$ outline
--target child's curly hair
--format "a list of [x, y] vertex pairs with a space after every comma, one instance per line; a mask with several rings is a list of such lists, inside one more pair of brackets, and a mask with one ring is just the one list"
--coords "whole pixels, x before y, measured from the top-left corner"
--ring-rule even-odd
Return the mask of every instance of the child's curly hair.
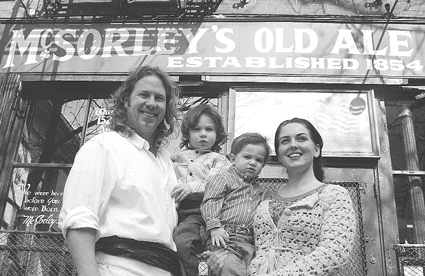
[[180, 145], [181, 148], [185, 147], [190, 149], [190, 130], [195, 128], [198, 123], [201, 116], [205, 115], [211, 118], [215, 124], [216, 140], [214, 144], [211, 149], [212, 151], [217, 152], [221, 151], [221, 147], [227, 140], [228, 136], [224, 128], [223, 122], [222, 118], [215, 108], [207, 104], [202, 104], [195, 107], [190, 108], [184, 117], [183, 121], [181, 125], [182, 141]]

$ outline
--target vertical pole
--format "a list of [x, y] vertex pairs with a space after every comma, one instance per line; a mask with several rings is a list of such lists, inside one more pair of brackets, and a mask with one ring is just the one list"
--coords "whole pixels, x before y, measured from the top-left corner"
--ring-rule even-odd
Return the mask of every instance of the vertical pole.
[[93, 96], [91, 93], [88, 98], [88, 104], [87, 106], [85, 115], [83, 128], [81, 133], [80, 148], [84, 145], [85, 142], [88, 125], [88, 120], [91, 109], [91, 105], [93, 100]]
[[20, 129], [15, 123], [15, 121], [19, 113], [20, 92], [22, 87], [20, 81], [20, 75], [10, 74], [0, 74], [0, 223], [3, 225], [7, 201], [12, 183], [11, 179], [12, 175], [12, 166], [14, 155], [18, 146], [17, 139], [20, 140], [18, 136]]
[[228, 122], [228, 132], [229, 140], [227, 149], [227, 153], [230, 153], [230, 146], [233, 141], [235, 137], [235, 129], [236, 109], [236, 95], [237, 91], [230, 87], [229, 92], [229, 110], [228, 115], [229, 113]]
[[[411, 203], [412, 207], [414, 227], [414, 242], [418, 244], [425, 243], [425, 205], [421, 177], [415, 176], [409, 176], [409, 190]], [[399, 118], [401, 118], [402, 132], [404, 140], [405, 157], [407, 170], [412, 171], [419, 171], [419, 164], [413, 123], [412, 114], [408, 107], [404, 107], [404, 110], [400, 113]]]

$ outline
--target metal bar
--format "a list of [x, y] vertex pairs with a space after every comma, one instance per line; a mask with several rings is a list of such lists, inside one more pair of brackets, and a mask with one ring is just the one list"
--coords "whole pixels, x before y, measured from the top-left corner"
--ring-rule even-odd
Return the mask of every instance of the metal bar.
[[405, 84], [404, 79], [398, 78], [393, 78], [369, 76], [365, 82], [361, 77], [339, 77], [341, 78], [327, 76], [327, 75], [319, 76], [321, 75], [309, 76], [275, 76], [263, 75], [265, 76], [251, 75], [241, 75], [237, 76], [233, 75], [203, 75], [202, 80], [206, 82], [252, 82], [269, 83], [273, 82], [280, 83], [314, 83], [321, 82], [319, 83], [358, 84], [376, 84], [399, 85]]
[[83, 129], [81, 135], [80, 148], [84, 145], [86, 136], [86, 134], [88, 126], [88, 119], [90, 112], [91, 104], [93, 100], [93, 96], [94, 95], [90, 94], [88, 99], [88, 103], [85, 115]]
[[53, 163], [17, 163], [15, 162], [12, 164], [13, 168], [42, 168], [63, 169], [67, 169], [72, 167], [72, 164]]
[[0, 245], [0, 251], [16, 251], [23, 252], [21, 251], [30, 252], [48, 252], [46, 253], [53, 252], [62, 252], [66, 253], [69, 252], [65, 249], [46, 248], [39, 247], [21, 246], [10, 246]]
[[415, 176], [425, 176], [425, 171], [416, 171], [400, 170], [393, 170], [393, 175], [398, 175]]
[[62, 234], [61, 232], [57, 232], [39, 231], [31, 231], [13, 230], [0, 230], [0, 235], [1, 233], [8, 234], [23, 234], [27, 235], [44, 236], [62, 236]]
[[421, 247], [425, 248], [425, 244], [396, 244], [395, 243], [394, 248], [401, 247], [407, 247], [405, 248], [414, 247]]

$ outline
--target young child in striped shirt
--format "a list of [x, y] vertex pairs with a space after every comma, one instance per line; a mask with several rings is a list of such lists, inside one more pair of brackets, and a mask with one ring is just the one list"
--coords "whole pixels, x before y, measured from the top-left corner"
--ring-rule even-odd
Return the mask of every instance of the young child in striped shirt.
[[235, 139], [232, 144], [229, 158], [233, 166], [227, 170], [210, 178], [206, 186], [204, 197], [201, 207], [201, 212], [206, 224], [206, 229], [209, 234], [209, 239], [206, 247], [211, 251], [218, 250], [223, 247], [227, 249], [228, 253], [222, 269], [221, 275], [226, 276], [241, 275], [247, 275], [247, 269], [254, 253], [254, 240], [252, 227], [254, 210], [260, 202], [262, 193], [265, 191], [256, 180], [268, 160], [270, 153], [270, 148], [265, 137], [257, 133], [245, 133]]
[[192, 108], [186, 113], [182, 123], [181, 130], [183, 138], [181, 145], [182, 150], [171, 156], [174, 165], [178, 183], [172, 194], [179, 205], [178, 213], [179, 219], [178, 224], [175, 228], [173, 234], [173, 238], [177, 248], [177, 252], [181, 260], [187, 276], [198, 276], [198, 271], [199, 259], [197, 255], [205, 251], [205, 235], [201, 235], [201, 231], [205, 231], [205, 223], [201, 216], [200, 207], [204, 194], [207, 178], [224, 170], [232, 166], [225, 156], [219, 153], [221, 145], [227, 141], [227, 134], [224, 129], [222, 118], [213, 106], [203, 104]]

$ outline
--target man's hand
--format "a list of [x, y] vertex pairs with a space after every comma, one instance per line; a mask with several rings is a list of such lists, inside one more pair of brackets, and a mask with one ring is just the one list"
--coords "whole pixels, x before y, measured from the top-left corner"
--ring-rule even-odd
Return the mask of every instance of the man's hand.
[[191, 190], [190, 186], [186, 183], [183, 183], [176, 185], [173, 189], [171, 196], [174, 197], [175, 197], [175, 202], [178, 203], [179, 203], [184, 199], [191, 194]]
[[211, 241], [213, 246], [228, 248], [227, 247], [226, 241], [227, 243], [229, 240], [229, 236], [227, 232], [222, 228], [221, 227], [217, 227], [210, 230], [211, 236]]

